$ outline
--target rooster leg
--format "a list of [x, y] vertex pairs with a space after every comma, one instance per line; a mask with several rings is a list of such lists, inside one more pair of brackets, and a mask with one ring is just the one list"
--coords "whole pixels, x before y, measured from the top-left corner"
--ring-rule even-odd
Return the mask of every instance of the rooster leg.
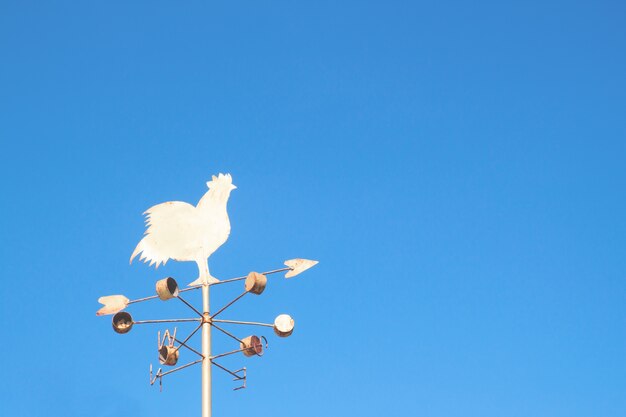
[[199, 277], [194, 281], [187, 285], [191, 286], [202, 285], [202, 284], [219, 282], [218, 279], [210, 275], [208, 264], [208, 259], [204, 259], [199, 261], [197, 260], [196, 262], [198, 266], [199, 272]]

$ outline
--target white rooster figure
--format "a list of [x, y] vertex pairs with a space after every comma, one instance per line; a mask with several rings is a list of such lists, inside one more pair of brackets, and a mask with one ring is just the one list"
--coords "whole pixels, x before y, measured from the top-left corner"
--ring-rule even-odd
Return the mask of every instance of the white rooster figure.
[[196, 206], [183, 202], [175, 201], [167, 202], [153, 206], [145, 212], [147, 229], [144, 236], [135, 249], [130, 258], [131, 263], [136, 256], [142, 253], [140, 259], [157, 267], [161, 264], [165, 265], [170, 258], [179, 261], [196, 261], [199, 271], [199, 278], [189, 285], [207, 284], [220, 281], [210, 275], [208, 264], [208, 259], [228, 238], [231, 230], [229, 218], [227, 212], [227, 204], [231, 191], [237, 188], [232, 182], [231, 174], [221, 174], [212, 177], [212, 181], [206, 182], [209, 189], [200, 200]]

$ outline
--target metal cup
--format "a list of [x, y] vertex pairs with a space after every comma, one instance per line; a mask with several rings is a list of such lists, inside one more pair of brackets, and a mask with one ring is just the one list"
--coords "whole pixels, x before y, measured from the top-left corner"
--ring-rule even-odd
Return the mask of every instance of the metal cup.
[[164, 345], [159, 350], [159, 360], [161, 364], [171, 366], [176, 365], [179, 357], [179, 349], [172, 346], [168, 346]]
[[171, 277], [168, 277], [163, 279], [156, 282], [156, 291], [160, 299], [164, 301], [178, 296], [179, 291], [178, 289], [178, 285], [175, 279]]
[[248, 292], [259, 295], [264, 291], [267, 281], [267, 277], [260, 273], [254, 272], [250, 272], [247, 277], [245, 281], [245, 290]]
[[274, 322], [274, 332], [280, 337], [286, 337], [290, 336], [293, 332], [294, 327], [295, 323], [292, 317], [286, 314], [282, 314], [277, 316]]
[[263, 352], [263, 346], [259, 337], [254, 335], [243, 338], [239, 348], [244, 349], [243, 354], [248, 357], [257, 355], [261, 356]]
[[133, 324], [132, 316], [127, 312], [119, 312], [114, 315], [112, 320], [112, 324], [114, 331], [120, 334], [124, 334], [129, 332], [132, 328]]

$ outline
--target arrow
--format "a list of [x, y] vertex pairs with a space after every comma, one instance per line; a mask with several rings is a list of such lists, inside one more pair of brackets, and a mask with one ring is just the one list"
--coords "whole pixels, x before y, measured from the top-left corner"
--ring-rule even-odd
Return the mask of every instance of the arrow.
[[[157, 298], [159, 295], [155, 295], [134, 300], [129, 300], [125, 295], [112, 295], [100, 297], [97, 301], [105, 305], [96, 312], [97, 316], [114, 314], [125, 309], [130, 304], [136, 303]], [[267, 275], [287, 271], [285, 278], [291, 278], [296, 276], [319, 263], [318, 261], [299, 258], [284, 261], [285, 268], [268, 271], [261, 273]], [[212, 283], [209, 285], [214, 285], [247, 279], [246, 275], [241, 277], [233, 278]], [[197, 289], [202, 287], [202, 285], [195, 285], [178, 291], [181, 292]]]
[[[287, 267], [269, 271], [261, 272], [262, 275], [268, 275], [287, 271], [285, 278], [290, 278], [295, 276], [314, 266], [320, 262], [318, 261], [299, 258], [284, 261], [284, 263]], [[247, 279], [247, 275], [239, 277], [222, 280], [208, 284], [211, 286], [233, 282]], [[195, 285], [180, 291], [181, 292], [202, 287], [202, 285]]]
[[285, 261], [284, 264], [291, 269], [285, 276], [285, 278], [291, 278], [297, 275], [318, 264], [318, 261], [298, 258], [297, 259], [293, 259]]
[[99, 297], [98, 302], [104, 305], [101, 309], [96, 312], [97, 317], [98, 316], [114, 314], [126, 308], [130, 301], [128, 298], [122, 295], [112, 295], [108, 296]]

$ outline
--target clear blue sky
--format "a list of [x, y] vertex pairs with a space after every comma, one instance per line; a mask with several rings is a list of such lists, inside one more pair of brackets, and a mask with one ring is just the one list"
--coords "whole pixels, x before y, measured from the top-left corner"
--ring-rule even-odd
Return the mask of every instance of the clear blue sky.
[[[109, 318], [96, 318], [98, 296], [119, 293], [134, 297], [152, 294], [154, 281], [170, 274], [185, 283], [197, 276], [195, 264], [173, 262], [158, 270], [127, 262], [144, 229], [141, 213], [151, 205], [169, 200], [198, 201], [213, 173], [230, 172], [239, 188], [230, 197], [231, 238], [211, 259], [211, 272], [222, 279], [277, 267], [287, 258], [306, 257], [320, 260], [320, 265], [295, 280], [272, 279], [265, 293], [234, 306], [230, 318], [270, 321], [277, 313], [291, 313], [298, 323], [291, 339], [272, 338], [264, 358], [233, 357], [224, 364], [249, 366], [249, 389], [233, 393], [229, 377], [215, 371], [214, 415], [328, 416], [521, 417], [626, 416], [626, 118], [626, 7], [619, 1], [454, 2], [376, 1], [6, 1], [0, 3], [0, 134], [2, 371], [0, 379], [0, 413], [4, 416], [110, 416], [199, 415], [199, 368], [185, 370], [165, 381], [164, 393], [148, 385], [148, 365], [156, 362], [156, 331], [165, 327], [138, 328], [123, 337], [112, 332]], [[179, 304], [158, 302], [130, 310], [140, 319], [188, 314]], [[240, 287], [214, 289], [214, 305], [224, 304]], [[230, 341], [216, 335], [215, 352], [232, 349]]]

